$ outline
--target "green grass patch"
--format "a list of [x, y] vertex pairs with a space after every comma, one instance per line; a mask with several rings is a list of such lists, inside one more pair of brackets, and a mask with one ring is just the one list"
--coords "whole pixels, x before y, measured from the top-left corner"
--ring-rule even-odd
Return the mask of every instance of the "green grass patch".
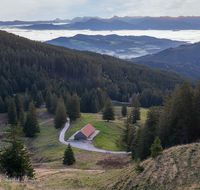
[[101, 118], [101, 114], [95, 114], [87, 113], [83, 113], [81, 117], [76, 121], [71, 123], [70, 126], [65, 135], [65, 140], [67, 140], [77, 131], [81, 129], [86, 125], [89, 123], [95, 127], [97, 129], [95, 130], [100, 130], [100, 133], [93, 139], [94, 145], [95, 147], [107, 150], [118, 151], [123, 150], [116, 146], [115, 141], [119, 138], [121, 133], [121, 129], [123, 125], [122, 123], [116, 121], [107, 122], [102, 120]]
[[33, 139], [28, 139], [27, 143], [29, 144], [30, 143], [32, 148], [31, 149], [31, 153], [32, 151], [35, 156], [35, 157], [37, 160], [46, 161], [52, 161], [61, 159], [63, 156], [66, 145], [62, 144], [59, 142], [59, 138], [60, 130], [54, 128], [53, 124], [52, 126], [53, 120], [51, 124], [52, 125], [45, 125], [45, 124], [40, 126], [40, 133]]

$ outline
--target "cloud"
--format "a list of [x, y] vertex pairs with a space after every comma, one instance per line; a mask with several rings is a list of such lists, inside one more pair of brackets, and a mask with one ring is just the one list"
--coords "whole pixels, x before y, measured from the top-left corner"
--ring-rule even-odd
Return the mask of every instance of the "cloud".
[[198, 0], [140, 0], [102, 0], [100, 1], [88, 0], [28, 0], [0, 0], [0, 20], [17, 20], [15, 19], [24, 20], [48, 20], [58, 18], [65, 19], [69, 18], [70, 19], [80, 16], [80, 17], [87, 16], [97, 16], [105, 18], [109, 18], [114, 15], [121, 16], [167, 16], [194, 15], [198, 16], [199, 14], [200, 1]]

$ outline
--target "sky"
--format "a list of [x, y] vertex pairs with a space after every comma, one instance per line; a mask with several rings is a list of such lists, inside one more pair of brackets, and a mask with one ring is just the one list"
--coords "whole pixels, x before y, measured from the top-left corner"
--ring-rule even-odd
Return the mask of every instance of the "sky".
[[93, 16], [97, 16], [103, 18], [110, 18], [115, 15], [120, 17], [129, 16], [169, 16], [173, 17], [184, 16], [200, 16], [200, 12], [199, 10], [200, 4], [200, 0], [96, 0], [33, 0], [0, 0], [0, 21], [5, 21], [22, 20], [26, 21], [45, 20], [53, 20], [57, 18], [64, 19], [72, 19], [76, 17]]

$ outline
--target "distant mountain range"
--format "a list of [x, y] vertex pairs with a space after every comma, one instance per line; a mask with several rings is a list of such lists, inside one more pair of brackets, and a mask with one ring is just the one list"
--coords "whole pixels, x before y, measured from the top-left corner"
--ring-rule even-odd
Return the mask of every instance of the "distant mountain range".
[[169, 70], [173, 70], [183, 75], [198, 79], [200, 75], [200, 42], [190, 45], [181, 45], [178, 47], [174, 48], [170, 48], [155, 54], [148, 55], [141, 57], [130, 59], [133, 61], [142, 64], [150, 66], [152, 68], [159, 68]]
[[91, 17], [75, 18], [71, 20], [62, 20], [58, 19], [50, 21], [40, 21], [28, 22], [22, 21], [4, 22], [0, 22], [0, 25], [29, 25], [27, 26], [17, 26], [25, 29], [44, 30], [83, 30], [87, 29], [92, 30], [146, 30], [150, 29], [157, 30], [190, 30], [188, 29], [199, 30], [200, 28], [200, 17], [144, 17], [119, 17], [115, 16], [109, 19], [104, 19], [96, 17]]
[[166, 39], [158, 39], [154, 37], [144, 36], [127, 36], [109, 35], [105, 36], [99, 35], [91, 35], [93, 36], [79, 34], [73, 37], [61, 37], [48, 41], [46, 41], [46, 43], [67, 47], [72, 49], [92, 51], [95, 52], [110, 55], [124, 59], [131, 59], [131, 58], [149, 54], [150, 53], [156, 53], [170, 47], [176, 47], [182, 44], [186, 44], [186, 42], [178, 41], [174, 41]]

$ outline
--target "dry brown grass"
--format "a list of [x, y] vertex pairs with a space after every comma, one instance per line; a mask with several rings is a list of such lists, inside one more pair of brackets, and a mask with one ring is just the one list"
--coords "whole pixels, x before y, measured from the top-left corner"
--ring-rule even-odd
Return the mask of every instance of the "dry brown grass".
[[134, 167], [129, 168], [124, 170], [117, 178], [113, 184], [110, 180], [106, 185], [99, 187], [102, 189], [162, 189], [186, 189], [184, 190], [193, 189], [200, 189], [200, 144], [194, 143], [196, 144], [191, 144], [180, 146], [174, 147], [164, 151], [162, 155], [158, 156], [154, 161], [150, 158], [146, 160], [141, 163], [146, 168], [141, 174], [137, 174], [134, 170]]

